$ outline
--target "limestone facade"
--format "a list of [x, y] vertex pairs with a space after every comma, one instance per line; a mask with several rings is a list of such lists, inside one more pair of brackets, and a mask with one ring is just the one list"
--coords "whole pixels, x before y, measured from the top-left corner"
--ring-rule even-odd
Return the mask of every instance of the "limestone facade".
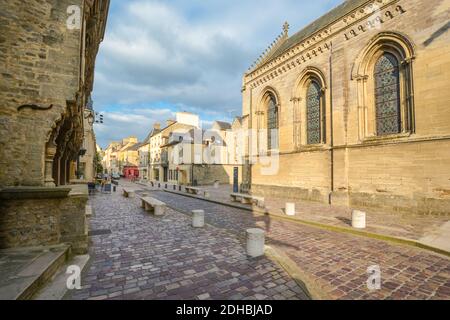
[[110, 175], [116, 175], [120, 174], [118, 160], [118, 152], [121, 148], [121, 143], [117, 142], [111, 142], [108, 146], [104, 151], [102, 160], [102, 164], [104, 169], [104, 173]]
[[[274, 128], [277, 133], [276, 147], [268, 151], [272, 155], [279, 154], [277, 172], [270, 175], [262, 174], [261, 157], [255, 152], [249, 152], [251, 187], [254, 194], [288, 196], [295, 199], [305, 199], [355, 207], [375, 207], [410, 213], [433, 214], [450, 214], [450, 114], [447, 110], [450, 100], [450, 65], [449, 0], [349, 0], [290, 38], [287, 33], [288, 24], [273, 44], [245, 74], [243, 80], [243, 114], [249, 129], [261, 129]], [[250, 150], [267, 151], [268, 133], [263, 137], [249, 136]], [[395, 95], [391, 101], [386, 94]]]
[[[93, 124], [89, 122], [89, 116], [86, 120], [85, 116], [84, 122], [84, 135], [82, 149], [82, 155], [80, 155], [79, 162], [77, 168], [77, 180], [81, 180], [85, 182], [93, 182], [95, 178], [96, 174], [95, 159], [97, 152], [97, 147], [95, 134]], [[88, 113], [85, 111], [85, 115]]]
[[[75, 192], [76, 198], [69, 195], [76, 186], [69, 187], [69, 193], [61, 194], [61, 186], [68, 185], [71, 179], [75, 178], [76, 164], [83, 144], [84, 130], [84, 111], [93, 89], [95, 58], [104, 35], [110, 0], [57, 0], [39, 1], [0, 1], [0, 106], [0, 197], [1, 201], [0, 230], [0, 248], [19, 246], [46, 244], [50, 241], [71, 242], [74, 249], [86, 250], [87, 232], [85, 228], [85, 206], [87, 199], [87, 191]], [[55, 227], [47, 242], [46, 230]], [[20, 238], [29, 233], [29, 238]]]
[[150, 143], [150, 138], [148, 137], [139, 145], [138, 149], [139, 165], [140, 178], [143, 179], [148, 180], [149, 176], [149, 163]]

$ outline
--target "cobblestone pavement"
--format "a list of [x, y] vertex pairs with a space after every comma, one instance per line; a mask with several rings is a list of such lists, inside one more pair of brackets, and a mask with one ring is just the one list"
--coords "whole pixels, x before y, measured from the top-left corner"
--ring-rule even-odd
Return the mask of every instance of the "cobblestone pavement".
[[64, 299], [222, 299], [229, 300], [252, 299], [308, 299], [304, 293], [282, 268], [265, 257], [255, 258], [248, 258], [241, 240], [225, 228], [217, 228], [209, 225], [202, 229], [191, 228], [191, 219], [184, 214], [169, 209], [165, 217], [155, 217], [141, 209], [139, 198], [123, 198], [119, 190], [111, 195], [96, 195], [91, 200], [95, 212], [90, 222], [90, 231], [100, 235], [92, 235], [90, 251], [91, 260], [82, 274], [82, 289], [69, 292]]
[[[206, 222], [216, 227], [225, 229], [239, 236], [243, 236], [243, 231], [247, 228], [256, 226], [265, 229], [268, 244], [281, 251], [294, 261], [300, 268], [312, 278], [316, 280], [318, 285], [333, 299], [450, 299], [450, 260], [446, 257], [427, 251], [411, 247], [398, 245], [378, 240], [324, 230], [287, 221], [283, 221], [266, 216], [255, 215], [248, 211], [169, 193], [161, 191], [153, 191], [151, 195], [182, 211], [187, 212], [193, 209], [205, 209]], [[368, 276], [367, 268], [375, 265], [381, 266], [381, 290], [370, 291], [366, 288]]]
[[[389, 212], [383, 211], [376, 209], [364, 209], [367, 213], [367, 231], [396, 237], [400, 237], [418, 240], [428, 236], [434, 236], [439, 230], [439, 228], [450, 221], [450, 216], [422, 215], [414, 215], [409, 213]], [[351, 227], [351, 209], [341, 206], [332, 206], [320, 203], [304, 201], [296, 201], [289, 199], [283, 199], [271, 197], [266, 197], [265, 202], [266, 209], [275, 214], [284, 214], [284, 211], [286, 202], [294, 202], [296, 205], [296, 214], [294, 218], [317, 222], [329, 225], [344, 227]], [[229, 195], [232, 191], [232, 186], [228, 185], [220, 185], [217, 189], [212, 186], [200, 186], [200, 188], [209, 191], [211, 199], [227, 203], [240, 204], [231, 202]], [[443, 249], [449, 248], [444, 245]], [[251, 207], [248, 204], [243, 206]]]

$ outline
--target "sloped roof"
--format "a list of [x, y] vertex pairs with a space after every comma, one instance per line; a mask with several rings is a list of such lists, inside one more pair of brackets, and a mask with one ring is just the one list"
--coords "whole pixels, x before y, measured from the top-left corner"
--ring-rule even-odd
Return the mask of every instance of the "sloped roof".
[[226, 130], [231, 129], [231, 124], [227, 122], [221, 121], [216, 121], [213, 123], [218, 125], [216, 126], [218, 126], [220, 130]]
[[348, 0], [343, 3], [337, 7], [333, 9], [324, 15], [290, 37], [276, 50], [270, 56], [266, 61], [271, 60], [281, 55], [286, 51], [305, 40], [312, 35], [320, 30], [325, 28], [332, 23], [341, 18], [342, 18], [349, 13], [357, 9], [371, 0]]
[[154, 129], [151, 131], [150, 132], [144, 140], [143, 139], [142, 145], [149, 143], [155, 129]]
[[142, 143], [137, 143], [131, 146], [126, 149], [128, 151], [138, 151], [139, 148], [145, 144]]

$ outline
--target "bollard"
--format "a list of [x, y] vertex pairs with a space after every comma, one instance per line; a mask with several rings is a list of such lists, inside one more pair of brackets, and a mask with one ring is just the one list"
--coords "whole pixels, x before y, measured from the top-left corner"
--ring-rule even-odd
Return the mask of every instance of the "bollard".
[[285, 206], [286, 213], [285, 211], [286, 215], [291, 216], [295, 216], [295, 203], [286, 203], [286, 208]]
[[210, 198], [210, 193], [207, 191], [204, 192], [204, 197], [206, 198]]
[[173, 190], [176, 191], [176, 185], [173, 185]]
[[192, 210], [192, 226], [195, 228], [200, 228], [204, 227], [204, 210]]
[[162, 187], [161, 186], [160, 182], [159, 184], [158, 182], [158, 188]]
[[180, 184], [179, 189], [180, 193], [182, 190], [182, 186]]
[[353, 210], [352, 213], [352, 227], [355, 228], [362, 229], [366, 228], [366, 213], [362, 211], [357, 210]]
[[265, 231], [261, 229], [256, 228], [246, 229], [247, 239], [247, 255], [251, 256], [252, 257], [258, 257], [264, 255]]
[[169, 188], [168, 187], [167, 183], [166, 185], [165, 183], [165, 189]]

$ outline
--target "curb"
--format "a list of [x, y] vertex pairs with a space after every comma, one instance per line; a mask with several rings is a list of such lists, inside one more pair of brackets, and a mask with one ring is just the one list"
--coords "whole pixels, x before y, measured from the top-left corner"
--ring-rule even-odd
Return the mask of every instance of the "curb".
[[258, 208], [251, 208], [219, 201], [173, 191], [164, 189], [157, 189], [153, 191], [161, 191], [187, 197], [205, 201], [230, 207], [244, 210], [262, 215], [267, 215], [282, 220], [293, 222], [318, 228], [325, 230], [342, 233], [351, 234], [368, 238], [390, 242], [401, 245], [405, 245], [426, 250], [449, 257], [450, 257], [450, 252], [446, 250], [427, 245], [418, 241], [410, 239], [397, 237], [359, 230], [349, 228], [345, 227], [333, 226], [317, 222], [293, 218], [288, 216], [284, 216], [270, 212], [266, 210], [262, 210]]
[[327, 290], [324, 285], [320, 285], [320, 280], [314, 280], [310, 275], [310, 273], [306, 272], [299, 267], [297, 263], [296, 263], [285, 254], [279, 250], [274, 249], [270, 246], [266, 245], [265, 248], [265, 253], [266, 257], [274, 261], [280, 265], [298, 285], [311, 300], [332, 300], [330, 296], [325, 292], [329, 290]]

